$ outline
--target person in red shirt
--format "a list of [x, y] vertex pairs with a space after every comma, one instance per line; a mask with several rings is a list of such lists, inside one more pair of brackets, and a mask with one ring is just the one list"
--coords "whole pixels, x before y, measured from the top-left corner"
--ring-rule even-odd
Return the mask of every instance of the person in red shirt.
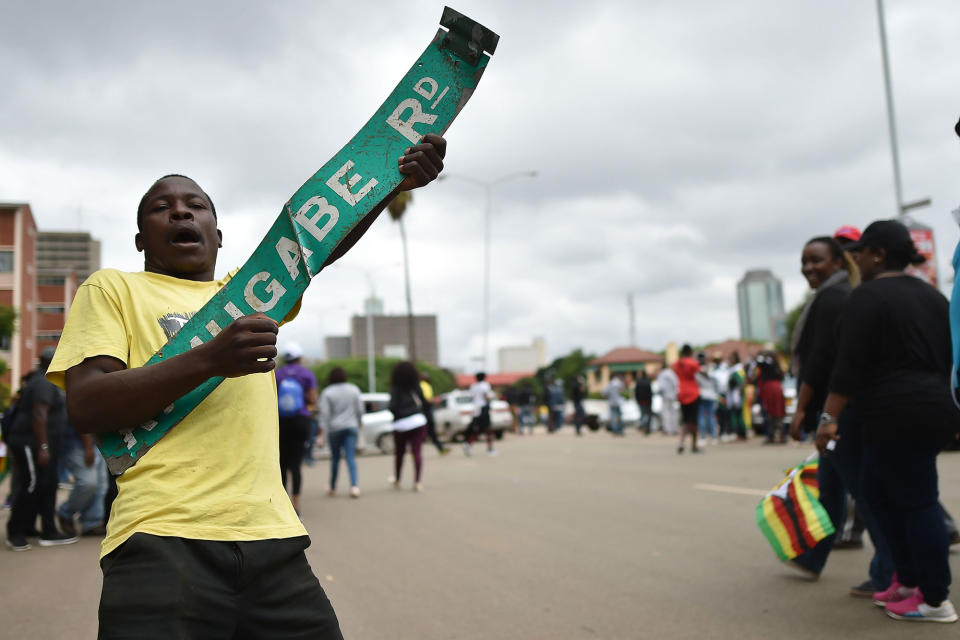
[[681, 358], [672, 366], [679, 380], [678, 399], [681, 405], [681, 435], [677, 454], [683, 454], [687, 434], [691, 435], [691, 452], [696, 453], [703, 452], [697, 445], [698, 417], [700, 394], [698, 385], [695, 378], [701, 367], [693, 355], [693, 350], [689, 344], [684, 344], [681, 350]]

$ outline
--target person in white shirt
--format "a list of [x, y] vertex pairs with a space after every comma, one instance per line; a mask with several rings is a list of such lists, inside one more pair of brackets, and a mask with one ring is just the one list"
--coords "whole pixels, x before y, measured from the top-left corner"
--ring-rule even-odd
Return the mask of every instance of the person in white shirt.
[[492, 387], [486, 380], [485, 372], [481, 372], [476, 375], [476, 380], [469, 389], [473, 402], [473, 418], [468, 429], [468, 433], [464, 448], [466, 456], [471, 455], [473, 445], [480, 433], [486, 433], [488, 455], [493, 456], [497, 455], [494, 445], [494, 434], [490, 427], [490, 403], [494, 397]]
[[610, 430], [614, 436], [624, 436], [624, 430], [622, 416], [622, 405], [623, 399], [622, 394], [624, 387], [619, 375], [614, 375], [604, 389], [604, 394], [608, 402], [610, 419], [609, 417]]
[[661, 396], [661, 424], [664, 432], [668, 435], [673, 435], [677, 433], [678, 425], [677, 396], [679, 385], [679, 381], [676, 374], [665, 360], [657, 376], [656, 380]]

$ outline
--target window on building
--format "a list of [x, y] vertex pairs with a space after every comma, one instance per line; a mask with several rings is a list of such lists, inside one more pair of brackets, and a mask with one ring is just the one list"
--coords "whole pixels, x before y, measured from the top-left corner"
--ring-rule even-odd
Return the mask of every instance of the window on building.
[[14, 252], [10, 250], [6, 250], [4, 251], [0, 251], [0, 272], [13, 272], [14, 268]]
[[10, 351], [12, 348], [12, 341], [11, 337], [7, 336], [0, 336], [0, 351]]
[[37, 306], [37, 313], [58, 313], [62, 314], [65, 310], [65, 305], [60, 304], [56, 305], [43, 304]]
[[42, 276], [37, 278], [37, 284], [41, 286], [60, 286], [64, 285], [65, 281], [65, 277], [61, 276]]

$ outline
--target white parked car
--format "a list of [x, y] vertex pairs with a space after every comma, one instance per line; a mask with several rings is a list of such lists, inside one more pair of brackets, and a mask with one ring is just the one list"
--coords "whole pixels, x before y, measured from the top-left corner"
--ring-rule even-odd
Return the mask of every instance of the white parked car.
[[[435, 399], [434, 408], [434, 417], [438, 438], [457, 442], [464, 440], [466, 430], [473, 418], [473, 407], [472, 398], [468, 391], [456, 390], [439, 396]], [[491, 403], [490, 415], [491, 419], [491, 428], [494, 432], [497, 439], [502, 438], [503, 434], [513, 426], [513, 417], [507, 402], [495, 398]]]
[[[609, 429], [610, 416], [609, 403], [604, 399], [584, 399], [583, 404], [587, 417], [594, 416], [601, 428]], [[625, 427], [637, 427], [640, 422], [640, 409], [635, 399], [625, 399], [621, 404], [621, 418]], [[568, 402], [566, 407], [568, 422], [572, 423], [573, 409], [572, 402]], [[657, 397], [654, 397], [654, 407], [655, 419], [659, 415]]]
[[383, 453], [392, 453], [394, 449], [393, 434], [393, 415], [389, 410], [390, 393], [361, 393], [364, 409], [361, 433], [358, 444], [358, 450], [363, 451], [370, 450], [374, 447]]

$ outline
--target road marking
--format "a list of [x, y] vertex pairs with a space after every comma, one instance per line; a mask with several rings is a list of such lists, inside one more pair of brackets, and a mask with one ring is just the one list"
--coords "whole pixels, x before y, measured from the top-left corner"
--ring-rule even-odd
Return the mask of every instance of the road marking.
[[702, 490], [737, 494], [755, 496], [765, 496], [769, 491], [765, 490], [728, 486], [724, 485], [704, 484], [695, 484], [693, 488]]

